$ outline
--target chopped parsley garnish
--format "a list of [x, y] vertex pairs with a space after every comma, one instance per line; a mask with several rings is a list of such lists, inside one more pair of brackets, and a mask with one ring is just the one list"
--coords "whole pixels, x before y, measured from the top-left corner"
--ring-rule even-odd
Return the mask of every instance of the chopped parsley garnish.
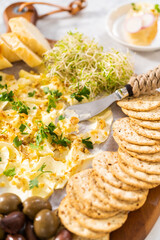
[[45, 94], [48, 94], [49, 92], [49, 87], [44, 87], [43, 90]]
[[65, 118], [65, 116], [61, 115], [60, 115], [58, 119], [59, 120], [64, 120]]
[[90, 137], [89, 137], [85, 139], [82, 139], [82, 143], [89, 149], [93, 149], [93, 144], [90, 140], [89, 142]]
[[62, 93], [58, 90], [49, 90], [50, 95], [48, 95], [48, 101], [49, 99], [47, 110], [48, 114], [50, 112], [52, 108], [56, 108], [56, 101], [58, 101], [62, 95]]
[[2, 159], [0, 156], [0, 161], [1, 163]]
[[67, 145], [71, 143], [71, 141], [65, 137], [63, 139], [62, 135], [62, 133], [60, 137], [56, 136], [56, 138], [52, 138], [52, 142], [63, 146], [66, 147], [67, 147]]
[[4, 85], [0, 84], [0, 89], [5, 89], [3, 88], [7, 89], [7, 84]]
[[159, 14], [160, 12], [160, 5], [159, 4], [155, 4], [155, 9]]
[[38, 170], [38, 172], [41, 172], [39, 175], [32, 180], [29, 181], [29, 188], [30, 190], [34, 188], [35, 187], [39, 188], [38, 187], [38, 182], [39, 184], [38, 178], [42, 175], [46, 173], [52, 173], [52, 171], [46, 171], [43, 169], [47, 166], [46, 165], [44, 162], [42, 165]]
[[71, 94], [71, 98], [75, 98], [77, 101], [81, 102], [84, 98], [85, 96], [88, 100], [90, 93], [90, 91], [85, 85], [82, 90], [80, 90], [77, 92]]
[[[52, 121], [50, 124], [49, 122], [49, 125], [47, 127], [48, 130], [50, 135], [52, 135], [54, 131], [56, 128], [56, 127], [53, 123]], [[55, 134], [55, 133], [54, 132], [54, 134]]]
[[34, 106], [33, 109], [34, 111], [36, 108], [36, 106]]
[[0, 81], [2, 81], [2, 75], [0, 75]]
[[29, 110], [31, 109], [22, 102], [20, 101], [15, 102], [15, 100], [12, 104], [12, 109], [18, 111], [18, 113], [26, 113], [24, 114], [28, 115], [28, 110]]
[[25, 127], [28, 127], [30, 129], [27, 123], [25, 124], [21, 124], [19, 128], [19, 129], [21, 133], [21, 134], [26, 135], [29, 133], [23, 131], [27, 128]]
[[28, 95], [28, 97], [33, 97], [35, 95], [36, 91], [34, 90], [33, 92], [29, 92]]
[[20, 140], [19, 140], [18, 136], [16, 136], [13, 141], [13, 142], [16, 148], [17, 147], [18, 147], [22, 145], [22, 141]]
[[47, 140], [48, 137], [47, 132], [48, 134], [49, 130], [45, 128], [43, 123], [40, 121], [39, 120], [38, 124], [37, 124], [39, 129], [36, 136], [36, 145], [39, 146], [46, 137]]
[[5, 176], [9, 176], [12, 177], [16, 175], [15, 168], [14, 166], [14, 168], [10, 168], [4, 171], [3, 173]]
[[9, 94], [6, 90], [5, 92], [0, 93], [0, 101], [7, 101], [12, 102], [13, 100], [13, 94], [14, 96], [13, 91], [10, 91]]

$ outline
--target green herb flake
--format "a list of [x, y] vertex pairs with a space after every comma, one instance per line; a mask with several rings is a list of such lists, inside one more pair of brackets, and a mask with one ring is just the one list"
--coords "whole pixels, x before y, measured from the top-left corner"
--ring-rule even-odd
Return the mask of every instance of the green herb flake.
[[44, 170], [46, 166], [46, 165], [44, 162], [40, 168], [39, 168], [37, 172], [41, 172], [39, 175], [32, 180], [29, 181], [29, 188], [30, 190], [34, 188], [35, 187], [39, 188], [38, 187], [38, 182], [39, 184], [38, 178], [42, 175], [48, 173], [52, 173], [52, 171], [46, 171]]
[[14, 166], [14, 168], [10, 168], [4, 171], [3, 173], [5, 176], [9, 176], [12, 177], [16, 175], [15, 168]]
[[61, 115], [60, 115], [58, 119], [59, 120], [64, 120], [65, 118], [65, 116]]
[[36, 106], [34, 106], [33, 109], [34, 111], [36, 108]]
[[4, 85], [0, 84], [0, 89], [5, 89], [3, 88], [7, 89], [7, 84]]
[[35, 95], [36, 91], [34, 90], [33, 92], [29, 92], [28, 95], [28, 97], [33, 97]]
[[13, 91], [10, 91], [9, 94], [6, 90], [5, 92], [0, 93], [0, 101], [7, 101], [12, 102], [13, 100], [13, 94], [14, 96]]
[[2, 162], [2, 157], [0, 157], [0, 162]]
[[43, 90], [45, 94], [48, 94], [49, 92], [49, 87], [44, 87]]
[[88, 100], [90, 94], [90, 90], [85, 86], [84, 85], [83, 89], [78, 91], [79, 92], [73, 93], [71, 94], [71, 98], [75, 98], [77, 101], [81, 102], [84, 98], [85, 96]]
[[28, 135], [28, 133], [23, 131], [27, 128], [25, 127], [27, 127], [26, 124], [21, 124], [19, 128], [20, 131], [22, 135]]
[[82, 143], [89, 149], [93, 149], [93, 144], [90, 140], [89, 142], [90, 137], [89, 137], [85, 139], [82, 139]]
[[3, 77], [2, 79], [2, 75], [0, 75], [0, 81], [2, 81]]
[[159, 4], [155, 4], [155, 6], [154, 6], [156, 11], [159, 13], [160, 13], [160, 5]]
[[20, 140], [19, 140], [18, 136], [16, 136], [13, 141], [13, 142], [16, 148], [17, 147], [18, 147], [22, 145], [22, 141]]
[[18, 111], [18, 113], [26, 113], [24, 114], [28, 115], [28, 110], [29, 110], [31, 109], [22, 102], [20, 101], [15, 102], [15, 100], [12, 104], [12, 109]]
[[46, 137], [47, 140], [48, 137], [47, 132], [48, 134], [49, 130], [45, 128], [43, 123], [40, 121], [38, 123], [38, 127], [39, 129], [36, 136], [36, 145], [39, 146]]
[[0, 133], [3, 134], [8, 131], [6, 130], [8, 129], [5, 129], [5, 130]]

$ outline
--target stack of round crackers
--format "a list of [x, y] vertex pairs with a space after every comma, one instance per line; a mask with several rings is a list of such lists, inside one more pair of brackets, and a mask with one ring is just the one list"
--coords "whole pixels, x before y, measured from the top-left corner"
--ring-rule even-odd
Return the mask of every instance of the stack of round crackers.
[[137, 98], [126, 99], [118, 103], [129, 117], [120, 119], [114, 122], [113, 127], [113, 136], [119, 146], [118, 152], [100, 152], [93, 160], [92, 169], [88, 169], [74, 175], [69, 181], [67, 187], [67, 195], [62, 201], [59, 208], [59, 214], [61, 221], [68, 230], [84, 239], [109, 239], [109, 233], [120, 227], [126, 221], [129, 211], [133, 211], [141, 207], [145, 202], [148, 194], [148, 190], [155, 187], [160, 184], [160, 109], [160, 98], [158, 94], [151, 96], [145, 96]]

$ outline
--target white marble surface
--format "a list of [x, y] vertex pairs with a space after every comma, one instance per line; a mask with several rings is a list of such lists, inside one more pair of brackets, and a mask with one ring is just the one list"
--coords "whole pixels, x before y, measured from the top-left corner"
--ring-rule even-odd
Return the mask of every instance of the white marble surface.
[[[68, 31], [77, 29], [77, 30], [82, 32], [94, 38], [107, 49], [114, 47], [120, 50], [127, 51], [127, 49], [112, 40], [107, 34], [105, 28], [105, 18], [108, 11], [115, 7], [119, 4], [128, 3], [134, 1], [116, 0], [88, 0], [88, 7], [76, 16], [71, 16], [67, 13], [60, 13], [46, 18], [38, 21], [37, 25], [47, 38], [58, 40]], [[153, 52], [149, 53], [136, 53], [131, 51], [135, 65], [135, 73], [142, 73], [160, 64], [160, 51]], [[5, 26], [3, 20], [3, 12], [6, 7], [12, 3], [16, 0], [0, 0], [0, 33], [5, 32]], [[146, 239], [147, 240], [160, 240], [160, 217], [152, 230]], [[71, 0], [55, 0], [49, 1], [48, 2], [56, 3], [60, 5], [67, 6], [67, 4], [71, 2]], [[38, 12], [43, 13], [51, 9], [41, 5], [42, 6], [37, 6]], [[157, 3], [160, 1], [153, 0], [152, 2]]]

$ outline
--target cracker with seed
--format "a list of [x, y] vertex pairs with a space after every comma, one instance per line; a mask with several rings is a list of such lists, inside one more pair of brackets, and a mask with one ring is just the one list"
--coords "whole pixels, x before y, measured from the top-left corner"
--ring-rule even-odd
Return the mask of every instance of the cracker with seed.
[[108, 193], [113, 195], [115, 197], [120, 199], [121, 200], [125, 201], [136, 202], [141, 200], [145, 198], [148, 193], [148, 191], [146, 190], [129, 191], [127, 191], [123, 190], [119, 188], [117, 188], [112, 186], [106, 182], [104, 182], [102, 178], [101, 178], [97, 175], [95, 173], [95, 178], [99, 187]]
[[124, 181], [126, 183], [135, 187], [139, 187], [141, 189], [148, 189], [156, 187], [158, 185], [147, 183], [149, 182], [142, 181], [136, 178], [129, 175], [122, 170], [119, 166], [118, 162], [116, 162], [113, 166], [112, 164], [112, 169], [111, 167], [112, 172], [116, 177], [122, 181]]
[[106, 234], [104, 233], [100, 233], [93, 231], [90, 230], [81, 226], [76, 219], [70, 212], [68, 208], [67, 202], [67, 198], [64, 198], [61, 203], [59, 207], [58, 214], [63, 225], [71, 232], [82, 237], [91, 238], [91, 239], [94, 238], [96, 239], [104, 236]]
[[96, 155], [93, 160], [92, 163], [93, 168], [96, 172], [103, 180], [112, 185], [118, 188], [120, 188], [126, 190], [132, 190], [134, 189], [132, 186], [125, 183], [113, 176], [113, 175], [110, 169], [111, 167], [117, 159], [117, 154], [118, 153], [114, 152], [104, 151], [106, 152], [102, 152]]
[[140, 160], [137, 158], [133, 157], [127, 153], [128, 152], [121, 150], [123, 149], [119, 149], [118, 153], [120, 157], [123, 161], [124, 162], [128, 165], [142, 172], [144, 172], [150, 174], [160, 175], [160, 163], [150, 163]]
[[[131, 121], [130, 123], [132, 128], [133, 128], [136, 133], [141, 135], [142, 136], [146, 137], [153, 140], [153, 139], [160, 140], [160, 131], [158, 130], [154, 130], [145, 128], [140, 126], [136, 124]], [[154, 121], [153, 124], [154, 126]]]
[[[127, 150], [128, 153], [132, 156], [144, 161], [151, 162], [160, 162], [160, 152], [155, 153], [151, 154], [147, 154], [146, 152], [146, 154], [142, 154], [130, 151]], [[123, 147], [122, 149], [124, 149]]]
[[105, 200], [109, 201], [110, 205], [116, 210], [122, 211], [120, 210], [127, 211], [133, 211], [138, 209], [143, 205], [146, 200], [146, 198], [145, 198], [140, 201], [134, 202], [124, 201], [114, 197], [113, 195], [108, 193], [102, 189], [98, 187], [96, 180], [94, 176], [94, 174], [92, 174], [90, 178], [89, 184], [91, 185], [97, 198], [100, 198], [105, 204]]
[[142, 120], [131, 118], [130, 117], [130, 121], [133, 123], [145, 128], [149, 129], [160, 130], [160, 121], [148, 121]]
[[118, 102], [117, 104], [122, 108], [135, 111], [148, 111], [154, 109], [156, 109], [159, 105], [160, 107], [160, 94], [159, 92], [155, 92], [154, 96], [153, 94], [149, 96], [150, 95], [145, 95], [141, 96], [134, 98], [136, 97], [131, 97], [125, 98]]
[[[75, 235], [73, 235], [72, 240], [91, 240], [91, 238], [86, 238]], [[94, 239], [96, 238], [93, 239], [92, 237], [92, 240], [110, 240], [110, 235], [109, 234], [105, 234], [105, 236], [100, 238]]]
[[67, 185], [66, 191], [67, 189], [67, 195], [70, 201], [72, 206], [76, 208], [77, 210], [86, 215], [90, 217], [99, 219], [100, 218], [105, 218], [113, 216], [117, 214], [119, 212], [113, 208], [109, 203], [105, 205], [107, 206], [106, 207], [107, 211], [103, 211], [98, 209], [95, 207], [88, 204], [86, 203], [88, 202], [82, 202], [78, 195], [75, 193], [73, 183], [73, 176], [69, 181]]
[[122, 118], [118, 120], [115, 121], [113, 125], [113, 130], [116, 135], [122, 140], [126, 141], [126, 142], [138, 145], [148, 145], [146, 146], [158, 144], [159, 142], [155, 140], [151, 139], [148, 138], [136, 131], [135, 130], [132, 124], [130, 124], [130, 121], [128, 117], [124, 118]]
[[123, 112], [130, 117], [137, 119], [149, 121], [155, 121], [160, 120], [160, 107], [157, 108], [146, 112], [137, 111], [139, 112], [137, 112], [132, 110], [128, 110], [123, 108], [122, 109]]
[[135, 152], [138, 153], [147, 153], [147, 154], [151, 153], [155, 153], [160, 152], [160, 145], [147, 146], [143, 146], [129, 143], [123, 140], [120, 140], [118, 136], [114, 133], [113, 136], [115, 140], [120, 147], [120, 148], [125, 149], [129, 151]]
[[158, 175], [151, 175], [140, 171], [128, 165], [121, 159], [119, 161], [119, 165], [121, 169], [129, 175], [131, 175], [131, 176], [146, 182], [156, 184], [160, 184], [160, 176]]

